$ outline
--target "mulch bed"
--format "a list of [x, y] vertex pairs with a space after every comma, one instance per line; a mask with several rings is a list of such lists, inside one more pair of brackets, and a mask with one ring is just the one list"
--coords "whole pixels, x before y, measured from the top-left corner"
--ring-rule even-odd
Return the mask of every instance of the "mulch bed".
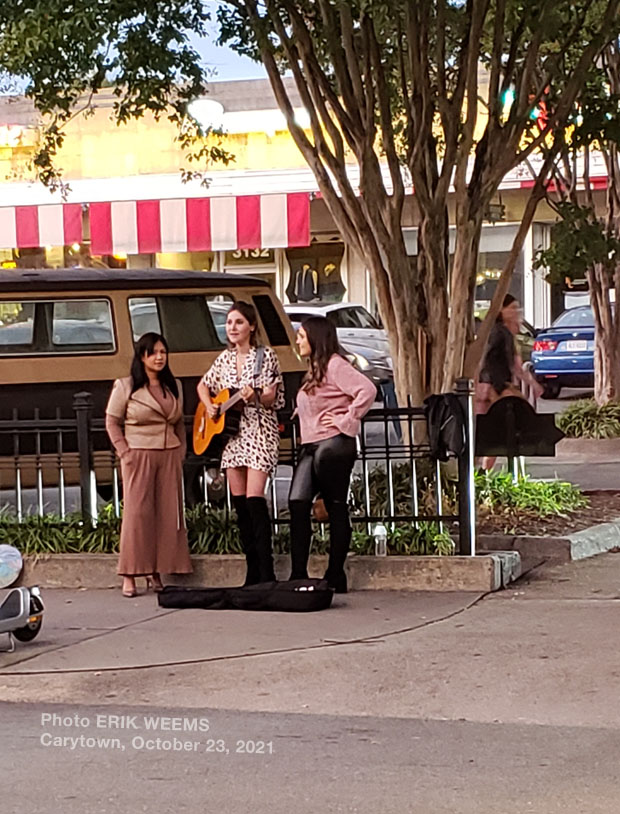
[[620, 492], [599, 491], [587, 493], [589, 505], [565, 516], [553, 515], [541, 518], [537, 515], [520, 514], [510, 515], [505, 514], [480, 517], [477, 526], [478, 534], [501, 534], [562, 537], [598, 524], [620, 519]]

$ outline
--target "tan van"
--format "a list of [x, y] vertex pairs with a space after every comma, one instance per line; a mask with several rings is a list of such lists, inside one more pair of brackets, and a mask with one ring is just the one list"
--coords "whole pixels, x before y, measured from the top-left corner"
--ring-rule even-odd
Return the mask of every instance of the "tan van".
[[[148, 330], [164, 334], [170, 347], [170, 368], [183, 383], [186, 416], [192, 414], [197, 404], [196, 386], [200, 377], [226, 345], [224, 318], [234, 300], [244, 300], [255, 305], [259, 320], [259, 339], [276, 350], [283, 372], [288, 406], [297, 390], [304, 368], [295, 351], [293, 329], [280, 303], [266, 281], [239, 275], [152, 269], [132, 270], [71, 269], [67, 270], [0, 270], [0, 420], [13, 418], [15, 408], [21, 417], [32, 418], [36, 408], [39, 418], [73, 417], [73, 396], [82, 390], [93, 394], [94, 418], [103, 418], [105, 406], [114, 379], [129, 375], [134, 341]], [[0, 458], [5, 475], [13, 452], [9, 435], [0, 436]], [[99, 439], [94, 446], [102, 450], [106, 439]], [[8, 486], [3, 476], [0, 488]]]

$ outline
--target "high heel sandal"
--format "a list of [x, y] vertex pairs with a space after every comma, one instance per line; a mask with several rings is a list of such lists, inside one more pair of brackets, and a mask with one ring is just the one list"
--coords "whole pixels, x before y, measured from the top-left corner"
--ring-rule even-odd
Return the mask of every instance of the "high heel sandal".
[[153, 574], [153, 575], [146, 578], [147, 584], [147, 591], [151, 590], [155, 593], [159, 593], [162, 592], [164, 587], [161, 581], [161, 577], [157, 574]]
[[133, 598], [137, 596], [138, 592], [135, 583], [135, 579], [132, 588], [128, 589], [125, 587], [125, 583], [123, 583], [122, 596], [128, 598]]

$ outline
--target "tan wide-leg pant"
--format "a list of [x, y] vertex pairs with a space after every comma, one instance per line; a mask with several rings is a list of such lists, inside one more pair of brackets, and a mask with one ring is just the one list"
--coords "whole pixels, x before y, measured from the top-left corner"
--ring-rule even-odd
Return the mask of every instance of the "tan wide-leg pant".
[[123, 511], [120, 540], [119, 574], [129, 576], [159, 574], [191, 573], [192, 569], [189, 554], [183, 509], [182, 462], [177, 449], [160, 450], [134, 449], [121, 463], [123, 486]]

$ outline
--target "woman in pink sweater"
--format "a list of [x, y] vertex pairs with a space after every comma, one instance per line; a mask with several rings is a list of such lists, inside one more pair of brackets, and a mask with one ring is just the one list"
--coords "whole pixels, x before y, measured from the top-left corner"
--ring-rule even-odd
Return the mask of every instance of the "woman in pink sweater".
[[346, 593], [347, 585], [344, 567], [351, 538], [351, 527], [347, 504], [351, 473], [356, 457], [356, 438], [361, 428], [361, 419], [370, 408], [376, 397], [376, 387], [342, 356], [335, 327], [325, 317], [311, 317], [304, 321], [298, 332], [297, 345], [301, 356], [309, 359], [309, 369], [297, 397], [297, 413], [300, 423], [302, 447], [299, 462], [294, 475], [289, 496], [289, 506], [291, 522], [291, 579], [306, 578], [311, 539], [311, 511], [313, 499], [319, 492], [325, 502], [330, 524], [330, 548], [328, 569], [325, 576], [330, 587], [337, 592]]

